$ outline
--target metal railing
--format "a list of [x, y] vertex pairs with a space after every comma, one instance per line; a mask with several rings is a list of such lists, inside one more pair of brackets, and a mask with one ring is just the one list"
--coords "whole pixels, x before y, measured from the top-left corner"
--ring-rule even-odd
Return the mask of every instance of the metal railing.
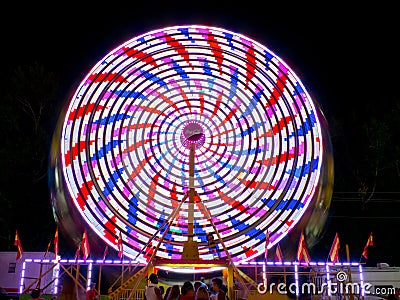
[[131, 293], [132, 293], [132, 289], [126, 288], [128, 289], [124, 289], [120, 288], [120, 289], [110, 297], [110, 295], [108, 299], [111, 300], [125, 300], [131, 297], [131, 300], [142, 300], [144, 295], [144, 289], [136, 289], [132, 296]]

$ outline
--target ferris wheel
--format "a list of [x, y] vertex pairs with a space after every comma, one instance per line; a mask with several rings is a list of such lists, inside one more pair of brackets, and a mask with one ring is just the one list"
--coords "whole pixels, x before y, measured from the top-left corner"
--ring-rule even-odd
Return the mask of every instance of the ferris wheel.
[[[219, 237], [235, 262], [247, 261], [264, 253], [267, 230], [270, 238], [269, 248], [276, 244], [295, 228], [316, 197], [324, 161], [324, 144], [327, 138], [319, 109], [293, 70], [279, 57], [265, 46], [241, 34], [220, 28], [206, 26], [190, 25], [158, 29], [133, 38], [120, 45], [102, 58], [87, 74], [68, 103], [60, 135], [59, 164], [64, 196], [69, 199], [85, 223], [110, 246], [117, 248], [118, 236], [122, 235], [124, 255], [146, 261], [150, 251], [158, 243], [156, 257], [176, 259], [181, 257], [184, 243], [189, 237], [199, 244], [199, 259], [212, 259], [207, 244], [207, 234], [211, 232]], [[217, 250], [221, 258], [227, 257], [224, 249], [220, 246]], [[186, 195], [193, 190], [191, 199]]]

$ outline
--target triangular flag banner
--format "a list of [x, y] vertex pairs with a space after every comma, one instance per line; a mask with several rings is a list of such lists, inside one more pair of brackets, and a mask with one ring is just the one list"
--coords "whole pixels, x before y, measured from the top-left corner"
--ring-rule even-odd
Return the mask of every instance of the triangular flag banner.
[[302, 231], [299, 241], [297, 255], [297, 261], [300, 262], [303, 258], [306, 263], [309, 263], [311, 260], [310, 256], [307, 249], [305, 240], [304, 235], [304, 234]]
[[373, 246], [373, 233], [371, 232], [368, 239], [366, 244], [363, 250], [362, 255], [365, 259], [368, 259], [368, 248], [369, 246]]
[[336, 234], [333, 241], [329, 254], [329, 259], [330, 257], [331, 262], [335, 263], [339, 261], [339, 254], [340, 244], [338, 234], [337, 232]]
[[103, 255], [103, 262], [105, 260], [108, 253], [108, 245], [106, 245]]
[[90, 253], [90, 250], [88, 238], [86, 229], [85, 229], [83, 234], [82, 241], [82, 251], [84, 262], [87, 259]]
[[18, 233], [17, 229], [16, 232], [14, 242], [14, 246], [18, 247], [17, 248], [17, 251], [16, 260], [18, 260], [22, 257], [23, 251], [20, 239]]
[[123, 246], [122, 235], [120, 231], [118, 241], [118, 256], [121, 260], [122, 259], [123, 253]]
[[266, 235], [265, 250], [265, 258], [266, 262], [268, 258], [268, 246], [270, 242], [270, 236], [268, 231], [267, 229]]
[[279, 244], [278, 243], [275, 251], [275, 259], [274, 257], [275, 262], [283, 262], [283, 257], [281, 249]]
[[57, 259], [59, 249], [58, 246], [58, 227], [57, 227], [55, 232], [54, 241], [54, 254], [55, 252], [54, 258]]

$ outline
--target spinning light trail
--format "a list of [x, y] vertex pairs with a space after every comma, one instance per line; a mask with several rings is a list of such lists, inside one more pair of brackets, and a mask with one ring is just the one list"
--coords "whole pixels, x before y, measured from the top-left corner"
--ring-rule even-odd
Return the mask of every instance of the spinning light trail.
[[[269, 248], [273, 246], [295, 227], [312, 201], [320, 178], [324, 138], [321, 128], [318, 109], [298, 77], [285, 62], [263, 45], [243, 35], [219, 28], [192, 25], [172, 27], [152, 31], [132, 39], [114, 49], [96, 64], [80, 84], [70, 102], [63, 121], [60, 150], [62, 174], [66, 192], [83, 219], [109, 245], [116, 248], [119, 232], [122, 232], [125, 255], [133, 258], [144, 248], [148, 252], [158, 243], [169, 217], [187, 192], [189, 180], [189, 143], [196, 143], [194, 184], [197, 194], [194, 213], [194, 240], [199, 242], [200, 259], [212, 259], [207, 247], [206, 234], [214, 231], [202, 204], [211, 212], [212, 219], [234, 261], [245, 261], [264, 253], [266, 230], [270, 236]], [[162, 258], [180, 258], [188, 230], [188, 204], [184, 203], [155, 256]], [[146, 248], [145, 246], [155, 233], [156, 237]], [[138, 259], [144, 261], [148, 258], [141, 254]], [[220, 246], [220, 254], [223, 259], [225, 254]]]

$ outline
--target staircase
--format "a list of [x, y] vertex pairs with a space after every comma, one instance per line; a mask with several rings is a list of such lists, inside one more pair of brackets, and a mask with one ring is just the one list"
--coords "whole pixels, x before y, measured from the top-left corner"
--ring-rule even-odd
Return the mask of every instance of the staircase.
[[[108, 299], [111, 300], [143, 300], [144, 288], [140, 288], [141, 284], [143, 287], [147, 284], [145, 275], [146, 270], [148, 269], [143, 267], [139, 270], [136, 266], [132, 271], [124, 271], [124, 276], [130, 277], [125, 281], [117, 288], [114, 291], [112, 290], [116, 283], [121, 280], [122, 274], [116, 281], [108, 290]], [[131, 293], [134, 288], [134, 294]]]

